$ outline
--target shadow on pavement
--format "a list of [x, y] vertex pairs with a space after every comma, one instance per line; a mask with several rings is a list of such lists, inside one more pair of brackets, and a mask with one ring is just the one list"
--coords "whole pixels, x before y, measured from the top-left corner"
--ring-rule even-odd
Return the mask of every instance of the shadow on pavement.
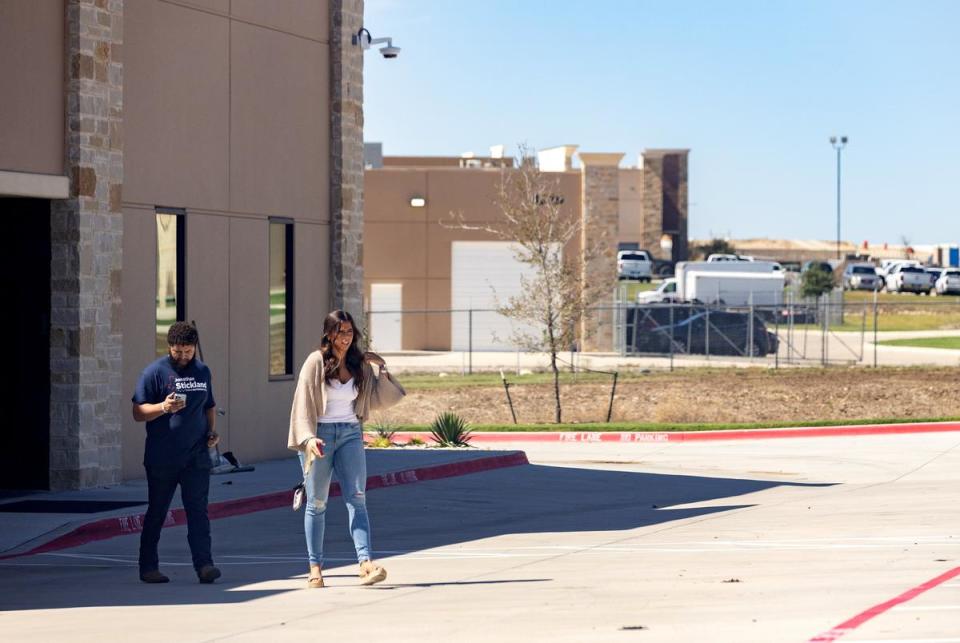
[[[399, 553], [416, 552], [510, 534], [600, 532], [618, 532], [713, 515], [753, 505], [749, 501], [691, 508], [679, 505], [727, 500], [777, 487], [825, 487], [830, 485], [526, 465], [434, 481], [374, 490], [368, 496], [375, 548], [381, 561]], [[172, 561], [189, 561], [184, 527], [165, 529], [161, 544], [161, 566], [174, 582], [150, 587], [137, 581], [136, 558], [138, 536], [127, 536], [72, 549], [55, 556], [33, 556], [17, 559], [20, 566], [0, 566], [0, 611], [109, 606], [194, 605], [239, 603], [301, 589], [306, 568], [301, 512], [278, 509], [213, 522], [214, 554], [225, 573], [215, 586], [199, 586], [189, 565], [173, 566]], [[332, 498], [327, 513], [326, 550], [330, 559], [327, 566], [340, 588], [352, 586], [355, 569], [342, 498]], [[391, 577], [386, 587], [417, 587], [485, 582], [519, 582], [535, 584], [551, 579], [530, 578], [490, 581], [459, 581], [405, 584]]]

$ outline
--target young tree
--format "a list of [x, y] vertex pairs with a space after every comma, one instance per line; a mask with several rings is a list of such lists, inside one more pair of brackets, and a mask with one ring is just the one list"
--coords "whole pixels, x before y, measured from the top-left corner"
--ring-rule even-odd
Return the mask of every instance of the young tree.
[[695, 245], [692, 249], [694, 255], [705, 259], [712, 254], [737, 254], [734, 246], [727, 240], [720, 238], [714, 238], [702, 244]]
[[801, 280], [801, 295], [804, 297], [818, 297], [831, 291], [835, 286], [834, 274], [830, 271], [814, 266], [803, 273]]
[[[495, 204], [502, 214], [498, 222], [487, 224], [468, 223], [458, 213], [451, 213], [449, 227], [486, 232], [501, 240], [514, 243], [515, 256], [518, 261], [533, 268], [532, 277], [521, 277], [521, 293], [504, 301], [497, 300], [499, 313], [520, 323], [510, 338], [512, 342], [526, 350], [549, 353], [553, 376], [555, 409], [555, 422], [560, 423], [562, 418], [558, 358], [559, 353], [570, 348], [576, 340], [576, 329], [585, 312], [605, 291], [599, 285], [585, 287], [581, 266], [588, 263], [600, 253], [595, 244], [584, 244], [581, 238], [580, 213], [563, 207], [564, 201], [556, 178], [540, 171], [535, 158], [526, 148], [521, 147], [518, 168], [502, 168]], [[574, 257], [564, 253], [572, 247], [579, 250]]]

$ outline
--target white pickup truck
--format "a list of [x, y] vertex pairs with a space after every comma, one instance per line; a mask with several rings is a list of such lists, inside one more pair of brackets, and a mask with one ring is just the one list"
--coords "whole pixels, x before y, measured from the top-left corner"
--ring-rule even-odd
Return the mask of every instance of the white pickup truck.
[[652, 281], [653, 266], [653, 262], [647, 251], [641, 250], [620, 250], [617, 255], [617, 259], [618, 279], [631, 279], [648, 282]]
[[926, 293], [930, 291], [930, 280], [929, 276], [921, 267], [917, 266], [900, 263], [892, 266], [886, 276], [885, 281], [887, 291], [892, 292], [913, 292], [917, 294]]
[[679, 296], [677, 293], [677, 280], [674, 278], [668, 278], [655, 290], [638, 293], [637, 298], [637, 303], [643, 304], [660, 303], [671, 303], [679, 301]]

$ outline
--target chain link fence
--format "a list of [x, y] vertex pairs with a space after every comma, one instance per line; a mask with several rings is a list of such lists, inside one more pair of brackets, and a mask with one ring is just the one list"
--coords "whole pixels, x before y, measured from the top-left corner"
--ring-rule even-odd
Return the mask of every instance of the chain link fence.
[[[960, 298], [902, 296], [903, 301], [871, 300], [844, 301], [844, 293], [838, 290], [818, 299], [794, 299], [788, 294], [786, 302], [775, 305], [738, 305], [691, 303], [652, 303], [623, 302], [588, 309], [572, 346], [563, 347], [563, 363], [581, 366], [584, 360], [641, 357], [664, 359], [663, 367], [708, 363], [743, 362], [772, 366], [850, 364], [877, 365], [877, 343], [885, 330], [960, 329]], [[549, 359], [542, 353], [531, 353], [512, 341], [517, 331], [533, 332], [537, 329], [506, 318], [493, 308], [367, 311], [372, 350], [421, 356], [425, 368], [469, 372], [504, 369], [513, 372], [546, 368]]]

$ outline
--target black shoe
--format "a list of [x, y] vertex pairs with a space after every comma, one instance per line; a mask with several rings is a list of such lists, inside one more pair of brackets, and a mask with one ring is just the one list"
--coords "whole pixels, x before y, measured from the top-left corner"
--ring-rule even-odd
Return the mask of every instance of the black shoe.
[[140, 573], [140, 580], [145, 583], [155, 584], [158, 583], [168, 583], [170, 579], [168, 577], [157, 570], [152, 570]]
[[210, 584], [212, 583], [221, 576], [221, 572], [218, 568], [211, 564], [202, 566], [197, 572], [199, 582], [205, 584]]

